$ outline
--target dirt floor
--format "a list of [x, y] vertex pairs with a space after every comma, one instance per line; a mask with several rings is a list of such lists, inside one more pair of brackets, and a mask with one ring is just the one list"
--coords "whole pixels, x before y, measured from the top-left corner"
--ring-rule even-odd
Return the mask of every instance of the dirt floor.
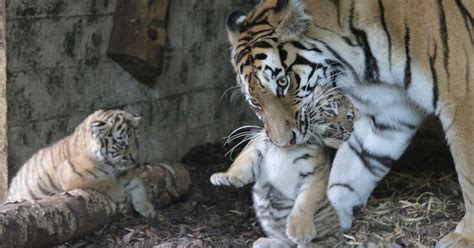
[[[161, 224], [152, 228], [144, 219], [137, 215], [124, 218], [121, 222], [108, 225], [96, 233], [63, 245], [62, 247], [211, 247], [250, 247], [253, 242], [263, 234], [256, 220], [251, 206], [250, 187], [238, 190], [230, 188], [214, 187], [209, 182], [209, 178], [212, 173], [226, 170], [232, 161], [224, 156], [228, 149], [219, 144], [209, 144], [193, 148], [182, 160], [188, 166], [192, 179], [191, 192], [179, 202], [165, 209], [160, 210]], [[422, 150], [411, 149], [382, 183], [376, 189], [367, 206], [357, 217], [352, 231], [346, 235], [347, 245], [355, 245], [369, 242], [384, 246], [396, 247], [413, 246], [433, 246], [440, 237], [455, 227], [455, 220], [459, 220], [464, 215], [460, 192], [449, 153], [446, 149], [439, 150], [439, 143], [431, 147], [424, 144]]]

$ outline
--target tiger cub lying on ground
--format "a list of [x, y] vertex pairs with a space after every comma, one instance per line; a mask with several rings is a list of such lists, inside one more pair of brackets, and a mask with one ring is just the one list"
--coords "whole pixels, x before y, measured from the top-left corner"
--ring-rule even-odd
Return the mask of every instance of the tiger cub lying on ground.
[[120, 110], [99, 110], [88, 116], [77, 128], [73, 133], [49, 147], [40, 150], [35, 154], [22, 166], [17, 174], [12, 180], [7, 197], [6, 202], [11, 202], [23, 200], [35, 200], [45, 198], [53, 194], [75, 189], [93, 189], [105, 194], [120, 206], [130, 197], [135, 210], [145, 217], [150, 218], [156, 218], [156, 213], [153, 206], [147, 198], [146, 188], [141, 179], [134, 175], [133, 169], [137, 164], [138, 154], [137, 130], [141, 117], [135, 117], [128, 113]]
[[[260, 238], [252, 246], [261, 248], [266, 247], [334, 247], [343, 244], [343, 237], [336, 212], [329, 202], [326, 193], [331, 161], [323, 145], [306, 144], [291, 148], [284, 148], [275, 146], [268, 137], [266, 131], [262, 129], [252, 139], [236, 159], [227, 172], [213, 174], [210, 179], [212, 184], [240, 187], [251, 182], [256, 182], [253, 188], [253, 201], [257, 217], [268, 238]], [[344, 140], [348, 139], [352, 130], [352, 124], [354, 116], [354, 110], [350, 102], [340, 94], [333, 94], [328, 97], [325, 104], [314, 113], [317, 120], [316, 128], [321, 130], [323, 140]]]

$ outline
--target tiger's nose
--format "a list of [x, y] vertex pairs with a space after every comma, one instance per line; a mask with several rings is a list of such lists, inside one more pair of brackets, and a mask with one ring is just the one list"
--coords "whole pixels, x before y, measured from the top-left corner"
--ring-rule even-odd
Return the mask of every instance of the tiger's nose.
[[271, 138], [272, 143], [277, 146], [280, 147], [284, 148], [288, 148], [296, 145], [297, 143], [297, 137], [296, 132], [292, 131], [290, 136], [285, 140], [279, 140], [281, 141], [276, 140], [273, 138]]

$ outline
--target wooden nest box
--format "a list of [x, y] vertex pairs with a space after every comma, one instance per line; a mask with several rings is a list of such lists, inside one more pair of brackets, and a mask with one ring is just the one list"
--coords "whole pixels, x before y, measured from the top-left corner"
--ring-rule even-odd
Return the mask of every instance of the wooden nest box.
[[163, 58], [166, 39], [166, 31], [169, 0], [142, 0], [136, 1], [122, 0], [118, 0], [114, 17], [114, 22], [107, 54], [134, 77], [138, 80], [144, 83], [151, 83], [161, 72], [163, 65]]

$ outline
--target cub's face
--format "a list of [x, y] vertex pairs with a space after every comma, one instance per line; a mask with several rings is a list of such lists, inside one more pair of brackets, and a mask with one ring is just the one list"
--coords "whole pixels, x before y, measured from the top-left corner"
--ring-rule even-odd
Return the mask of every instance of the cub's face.
[[315, 132], [320, 134], [325, 144], [336, 149], [345, 141], [349, 138], [353, 130], [353, 126], [356, 116], [356, 112], [353, 106], [347, 98], [337, 93], [323, 100], [322, 99], [322, 104], [317, 111], [315, 116], [314, 126]]
[[91, 126], [92, 136], [96, 145], [95, 153], [97, 158], [102, 161], [107, 165], [112, 166], [119, 171], [124, 171], [136, 166], [139, 154], [138, 141], [138, 128], [140, 117], [136, 117], [124, 111], [113, 110], [111, 111], [104, 111], [91, 122]]

